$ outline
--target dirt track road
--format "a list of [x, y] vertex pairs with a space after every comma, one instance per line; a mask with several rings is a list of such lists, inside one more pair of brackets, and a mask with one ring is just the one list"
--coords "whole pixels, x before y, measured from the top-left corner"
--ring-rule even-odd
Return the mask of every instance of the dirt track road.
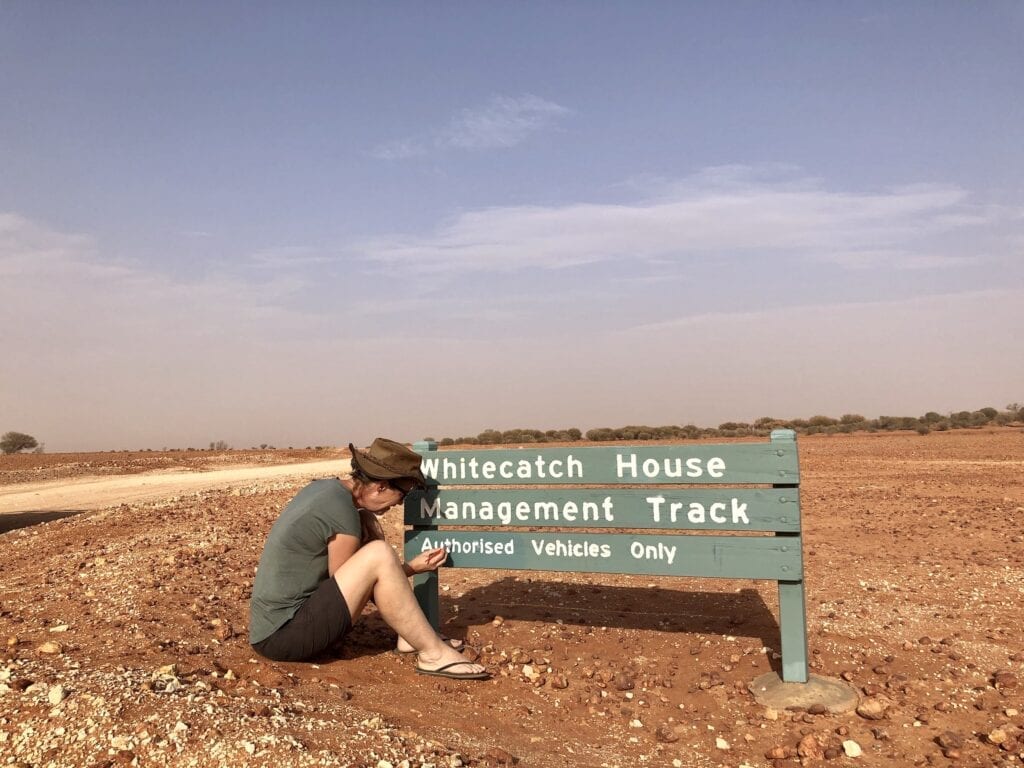
[[267, 466], [247, 466], [204, 472], [163, 472], [99, 478], [88, 477], [6, 486], [0, 486], [0, 514], [34, 512], [79, 511], [100, 509], [123, 503], [149, 501], [196, 491], [226, 488], [255, 481], [292, 478], [333, 476], [349, 471], [348, 460], [328, 460], [304, 463]]

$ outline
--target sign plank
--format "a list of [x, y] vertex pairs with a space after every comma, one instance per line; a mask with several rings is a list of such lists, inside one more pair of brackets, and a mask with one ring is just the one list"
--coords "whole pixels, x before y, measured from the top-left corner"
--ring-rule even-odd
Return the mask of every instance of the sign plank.
[[769, 443], [743, 443], [708, 445], [691, 445], [599, 447], [423, 452], [422, 471], [429, 481], [439, 485], [490, 485], [699, 484], [799, 484], [799, 469], [795, 442], [774, 441]]
[[405, 554], [408, 559], [427, 549], [443, 546], [449, 551], [448, 565], [452, 567], [494, 569], [626, 573], [651, 575], [767, 579], [802, 579], [801, 540], [799, 536], [694, 536], [606, 534], [588, 535], [584, 532], [558, 534], [419, 530], [406, 532]]
[[441, 491], [434, 489], [410, 492], [405, 505], [405, 524], [418, 526], [441, 525], [510, 527], [616, 528], [800, 532], [799, 494], [793, 489], [715, 489], [671, 488], [617, 490], [613, 489], [488, 490], [470, 489], [447, 489]]

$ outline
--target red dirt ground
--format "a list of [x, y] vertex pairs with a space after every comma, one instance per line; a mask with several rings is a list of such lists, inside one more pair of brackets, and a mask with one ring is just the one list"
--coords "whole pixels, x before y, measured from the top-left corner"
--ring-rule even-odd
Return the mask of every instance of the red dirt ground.
[[[0, 534], [0, 764], [52, 766], [149, 765], [227, 765], [480, 766], [720, 766], [859, 765], [1020, 766], [1024, 749], [1024, 534], [1024, 431], [1010, 428], [917, 434], [862, 434], [800, 438], [809, 632], [813, 673], [848, 680], [880, 718], [765, 710], [747, 692], [747, 683], [778, 665], [775, 585], [762, 582], [459, 570], [442, 572], [442, 609], [447, 633], [466, 638], [496, 675], [485, 683], [441, 681], [414, 675], [412, 661], [389, 653], [394, 638], [376, 615], [364, 618], [341, 653], [314, 665], [270, 663], [255, 656], [245, 638], [250, 585], [264, 537], [282, 505], [298, 488], [275, 483], [107, 508]], [[45, 470], [65, 477], [96, 469], [80, 457], [68, 456]], [[400, 512], [387, 516], [388, 539], [401, 543]], [[0, 460], [4, 484], [28, 468]]]

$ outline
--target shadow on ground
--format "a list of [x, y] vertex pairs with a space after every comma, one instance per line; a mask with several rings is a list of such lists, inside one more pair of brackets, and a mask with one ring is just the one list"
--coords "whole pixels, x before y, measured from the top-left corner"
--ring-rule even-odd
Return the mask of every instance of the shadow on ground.
[[[780, 652], [780, 630], [777, 620], [757, 590], [747, 588], [734, 592], [707, 592], [657, 587], [608, 586], [597, 583], [580, 585], [528, 578], [505, 577], [488, 585], [474, 588], [457, 597], [441, 596], [441, 621], [443, 633], [465, 639], [471, 627], [489, 623], [498, 614], [506, 621], [557, 623], [582, 627], [608, 627], [649, 631], [732, 636], [755, 638], [772, 652]], [[376, 613], [362, 620], [347, 640], [342, 654], [348, 658], [379, 652], [393, 644], [394, 636]], [[781, 672], [781, 662], [768, 653], [772, 669]]]
[[0, 515], [0, 534], [41, 523], [66, 518], [80, 514], [86, 510], [61, 510], [57, 511], [33, 511]]

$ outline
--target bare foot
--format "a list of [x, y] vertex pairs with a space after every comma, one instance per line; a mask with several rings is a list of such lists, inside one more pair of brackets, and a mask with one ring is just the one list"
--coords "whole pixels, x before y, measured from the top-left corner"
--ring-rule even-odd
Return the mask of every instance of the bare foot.
[[486, 675], [486, 670], [482, 665], [471, 662], [459, 652], [455, 650], [445, 643], [441, 643], [439, 652], [420, 652], [417, 657], [417, 670], [424, 673], [431, 673], [443, 670], [447, 676], [456, 677]]
[[[397, 653], [408, 654], [412, 653], [416, 650], [405, 639], [399, 636], [396, 647]], [[465, 643], [461, 640], [457, 638], [452, 638], [440, 635], [440, 639], [454, 649], [460, 651], [465, 647]]]

